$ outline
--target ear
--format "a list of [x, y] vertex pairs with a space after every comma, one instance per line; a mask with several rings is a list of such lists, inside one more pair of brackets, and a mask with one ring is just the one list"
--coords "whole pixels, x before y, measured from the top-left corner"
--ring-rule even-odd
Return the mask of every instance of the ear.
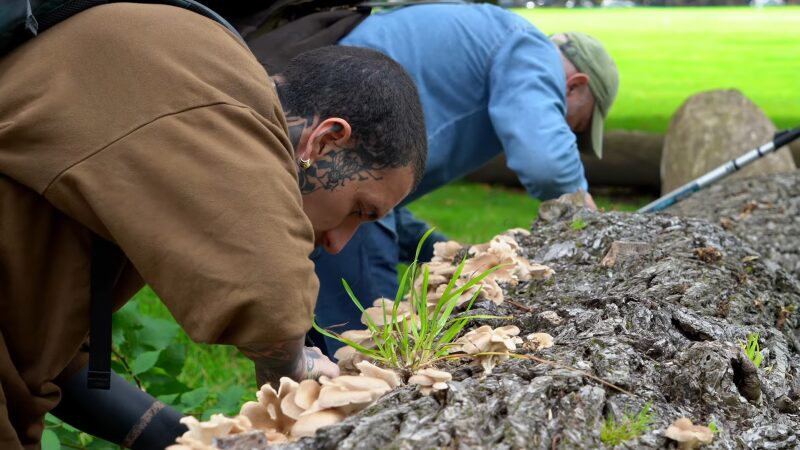
[[333, 117], [335, 118], [328, 118], [321, 122], [312, 129], [308, 138], [299, 153], [301, 159], [310, 160], [312, 164], [324, 156], [330, 151], [339, 148], [346, 147], [351, 140], [352, 131], [349, 123], [345, 119]]
[[590, 79], [588, 75], [584, 73], [579, 72], [573, 74], [567, 78], [566, 82], [567, 86], [567, 95], [572, 94], [577, 88], [576, 92], [580, 92], [583, 90], [588, 88], [589, 80]]

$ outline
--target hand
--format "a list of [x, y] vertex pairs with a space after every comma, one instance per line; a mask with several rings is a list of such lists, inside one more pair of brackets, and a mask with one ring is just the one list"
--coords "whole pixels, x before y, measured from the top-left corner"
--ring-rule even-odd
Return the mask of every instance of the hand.
[[239, 348], [245, 355], [254, 361], [258, 385], [261, 386], [266, 383], [271, 383], [276, 387], [281, 377], [289, 377], [297, 381], [317, 378], [322, 375], [331, 376], [339, 376], [338, 366], [325, 357], [318, 348], [312, 348], [304, 347], [304, 338], [297, 340], [275, 342], [261, 346], [249, 346]]
[[294, 380], [299, 381], [307, 379], [316, 379], [323, 375], [331, 378], [339, 376], [339, 367], [323, 354], [319, 348], [315, 347], [304, 347], [302, 355], [302, 364], [298, 364], [295, 372], [292, 377]]
[[587, 191], [585, 194], [585, 206], [590, 209], [594, 211], [597, 211], [597, 207], [591, 195]]

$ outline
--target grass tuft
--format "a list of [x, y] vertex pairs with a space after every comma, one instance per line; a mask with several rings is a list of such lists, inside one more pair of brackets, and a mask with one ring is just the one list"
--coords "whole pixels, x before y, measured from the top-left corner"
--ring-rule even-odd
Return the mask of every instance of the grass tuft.
[[610, 414], [603, 424], [601, 431], [601, 441], [612, 446], [617, 445], [625, 441], [636, 438], [649, 431], [654, 415], [651, 410], [652, 403], [648, 401], [636, 415], [626, 413], [618, 424]]
[[740, 342], [740, 346], [744, 351], [747, 357], [752, 361], [756, 368], [759, 368], [763, 360], [763, 355], [760, 350], [759, 342], [759, 333], [750, 333], [747, 338], [747, 342]]
[[[376, 325], [368, 315], [363, 316], [367, 318], [367, 326], [372, 334], [375, 348], [368, 348], [322, 328], [314, 322], [313, 327], [322, 334], [352, 347], [364, 355], [386, 367], [398, 370], [406, 376], [447, 356], [453, 346], [453, 342], [470, 320], [477, 319], [498, 318], [493, 316], [475, 315], [458, 318], [451, 317], [458, 302], [465, 293], [501, 266], [496, 266], [469, 279], [460, 286], [456, 285], [462, 273], [466, 259], [461, 261], [442, 295], [434, 306], [428, 303], [428, 280], [429, 274], [427, 266], [420, 266], [418, 259], [423, 243], [435, 229], [431, 228], [422, 238], [417, 247], [414, 261], [407, 267], [399, 280], [399, 287], [390, 312], [384, 305], [383, 316], [384, 326]], [[410, 317], [397, 313], [407, 291], [411, 308]], [[353, 293], [346, 280], [342, 280], [345, 289], [356, 306], [364, 313], [365, 308]], [[466, 307], [468, 311], [480, 293], [480, 288], [472, 294]], [[419, 289], [414, 288], [414, 282], [420, 274], [421, 267], [422, 284]]]

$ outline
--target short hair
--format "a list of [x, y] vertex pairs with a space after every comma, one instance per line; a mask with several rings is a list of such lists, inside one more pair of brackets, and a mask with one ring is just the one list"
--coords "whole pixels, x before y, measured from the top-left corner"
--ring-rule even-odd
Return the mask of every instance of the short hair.
[[414, 187], [418, 184], [424, 173], [427, 156], [427, 142], [423, 112], [416, 86], [410, 76], [400, 64], [385, 55], [370, 49], [342, 46], [327, 46], [302, 53], [291, 60], [281, 74], [282, 78], [278, 91], [282, 106], [288, 114], [305, 117], [319, 115], [320, 121], [330, 117], [340, 117], [348, 121], [351, 127], [351, 137], [355, 143], [355, 150], [365, 170], [381, 170], [412, 166], [414, 175]]

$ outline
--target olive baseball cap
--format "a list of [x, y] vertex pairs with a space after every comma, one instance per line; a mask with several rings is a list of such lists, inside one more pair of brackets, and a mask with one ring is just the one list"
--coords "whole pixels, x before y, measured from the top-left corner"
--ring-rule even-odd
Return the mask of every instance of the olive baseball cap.
[[[589, 87], [595, 101], [595, 105], [591, 125], [587, 130], [577, 135], [579, 149], [584, 152], [594, 152], [598, 158], [602, 158], [602, 147], [604, 123], [610, 109], [617, 95], [619, 83], [619, 76], [617, 66], [609, 54], [598, 40], [588, 35], [578, 32], [566, 32], [551, 36], [551, 40], [555, 43], [564, 55], [575, 67], [578, 71], [589, 76]], [[566, 40], [558, 39], [562, 35]]]

